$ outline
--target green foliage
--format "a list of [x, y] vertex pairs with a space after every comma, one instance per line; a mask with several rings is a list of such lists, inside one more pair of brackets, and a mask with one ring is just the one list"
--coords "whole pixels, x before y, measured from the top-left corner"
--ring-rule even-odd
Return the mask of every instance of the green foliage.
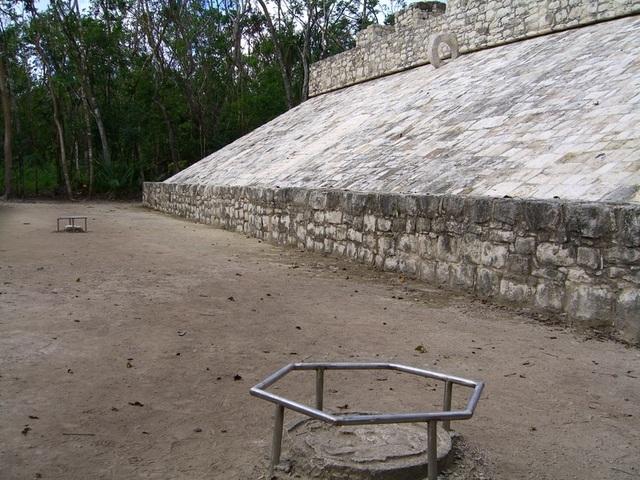
[[[95, 0], [81, 12], [73, 0], [52, 0], [40, 11], [30, 7], [30, 3], [0, 0], [0, 26], [2, 54], [7, 59], [13, 108], [13, 163], [14, 191], [21, 195], [64, 194], [60, 141], [61, 131], [71, 185], [74, 196], [89, 194], [120, 196], [140, 191], [142, 180], [162, 180], [268, 121], [305, 98], [309, 63], [354, 46], [354, 32], [376, 18], [377, 0], [364, 5], [359, 1], [333, 0], [296, 0], [268, 3], [275, 30], [269, 30], [265, 11], [253, 0], [189, 0], [167, 2], [163, 0]], [[59, 108], [60, 127], [55, 124], [54, 98]], [[290, 84], [292, 102], [287, 102], [285, 80]], [[93, 180], [90, 175], [90, 159], [93, 159]]]

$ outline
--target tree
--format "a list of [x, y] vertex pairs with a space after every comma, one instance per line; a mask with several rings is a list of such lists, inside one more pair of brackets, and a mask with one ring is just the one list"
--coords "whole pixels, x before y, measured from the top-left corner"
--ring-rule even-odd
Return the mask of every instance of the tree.
[[3, 117], [4, 135], [3, 141], [4, 165], [4, 191], [3, 196], [5, 199], [10, 198], [13, 194], [13, 154], [12, 150], [13, 138], [12, 103], [12, 97], [9, 79], [9, 69], [8, 64], [10, 56], [9, 38], [10, 34], [7, 30], [6, 21], [11, 19], [14, 15], [11, 5], [2, 4], [0, 8], [0, 93]]
[[[77, 195], [128, 195], [140, 191], [141, 181], [164, 179], [307, 99], [310, 65], [317, 60], [353, 46], [355, 33], [360, 29], [363, 5], [360, 1], [332, 0], [95, 0], [82, 10], [78, 0], [49, 0], [45, 2], [0, 0], [1, 29], [0, 94], [4, 130], [3, 157], [5, 184], [17, 192]], [[369, 20], [374, 0], [368, 0]]]
[[4, 129], [4, 193], [3, 195], [5, 199], [11, 197], [13, 193], [12, 188], [12, 180], [13, 158], [12, 153], [13, 133], [11, 103], [11, 94], [8, 79], [7, 59], [5, 43], [2, 39], [2, 55], [0, 58], [0, 93], [2, 106]]
[[60, 0], [53, 0], [51, 4], [54, 12], [62, 28], [70, 54], [74, 56], [75, 74], [81, 86], [80, 91], [83, 103], [88, 105], [97, 125], [103, 152], [103, 162], [107, 168], [111, 167], [111, 155], [105, 125], [102, 118], [101, 110], [94, 94], [92, 85], [84, 40], [84, 35], [78, 0], [67, 2]]
[[[41, 36], [39, 32], [39, 27], [34, 30], [33, 42], [40, 60], [43, 73], [50, 95], [53, 109], [53, 118], [56, 128], [60, 153], [59, 160], [67, 196], [71, 201], [73, 198], [73, 193], [68, 168], [66, 156], [65, 134], [60, 109], [60, 104], [58, 94], [55, 87], [52, 70], [52, 65], [54, 62], [47, 54], [42, 45]], [[32, 1], [28, 0], [26, 6], [32, 17], [32, 22], [38, 23], [40, 27], [43, 25], [39, 16]]]

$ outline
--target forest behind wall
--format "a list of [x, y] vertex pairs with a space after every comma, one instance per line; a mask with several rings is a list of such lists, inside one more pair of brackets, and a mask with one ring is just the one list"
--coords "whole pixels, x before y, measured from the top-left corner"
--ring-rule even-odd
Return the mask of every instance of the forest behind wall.
[[143, 181], [162, 180], [307, 99], [310, 63], [353, 46], [355, 33], [371, 23], [393, 18], [392, 13], [403, 6], [403, 1], [379, 4], [377, 0], [95, 0], [52, 0], [45, 2], [0, 0], [0, 95], [2, 102], [2, 194], [6, 197], [55, 196], [74, 198], [96, 195], [125, 196], [138, 194]]

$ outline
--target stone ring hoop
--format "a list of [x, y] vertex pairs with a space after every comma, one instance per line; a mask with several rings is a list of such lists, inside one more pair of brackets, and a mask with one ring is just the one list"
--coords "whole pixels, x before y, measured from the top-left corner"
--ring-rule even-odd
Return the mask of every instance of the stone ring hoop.
[[443, 58], [440, 54], [440, 48], [444, 45], [448, 46], [451, 60], [455, 60], [459, 55], [459, 45], [456, 36], [452, 33], [447, 32], [443, 33], [439, 33], [431, 37], [428, 49], [428, 57], [430, 62], [435, 68], [439, 68], [442, 64]]

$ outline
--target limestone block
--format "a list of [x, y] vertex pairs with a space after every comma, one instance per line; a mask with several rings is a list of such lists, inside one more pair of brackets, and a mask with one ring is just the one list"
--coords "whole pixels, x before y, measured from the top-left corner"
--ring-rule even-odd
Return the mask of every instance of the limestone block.
[[435, 270], [435, 282], [443, 285], [449, 283], [450, 273], [450, 267], [449, 263], [445, 262], [437, 262]]
[[349, 228], [347, 231], [347, 238], [352, 241], [359, 243], [362, 243], [363, 239], [363, 233], [353, 228]]
[[377, 230], [382, 232], [386, 232], [391, 231], [392, 223], [393, 222], [389, 219], [383, 218], [378, 218], [377, 221]]
[[378, 253], [384, 256], [389, 256], [395, 254], [395, 243], [393, 237], [384, 236], [378, 237], [378, 241], [377, 250]]
[[375, 255], [375, 253], [371, 250], [367, 248], [360, 248], [360, 250], [359, 251], [362, 257], [362, 261], [366, 264], [371, 265], [374, 263]]
[[536, 258], [543, 264], [550, 264], [558, 266], [570, 266], [575, 264], [575, 248], [570, 245], [561, 245], [554, 243], [542, 243], [538, 245], [536, 252]]
[[441, 205], [441, 214], [446, 217], [454, 219], [464, 219], [465, 200], [466, 201], [465, 197], [451, 195], [447, 195], [442, 198]]
[[327, 197], [326, 192], [317, 190], [310, 191], [309, 200], [309, 205], [312, 209], [317, 210], [325, 210], [327, 207]]
[[348, 241], [347, 243], [346, 241], [346, 246], [345, 255], [350, 258], [354, 259], [357, 258], [358, 250], [358, 245], [354, 242]]
[[425, 217], [417, 217], [415, 230], [418, 234], [419, 233], [429, 232], [431, 227], [431, 223], [429, 219]]
[[336, 228], [336, 240], [341, 241], [346, 240], [349, 229], [346, 225], [337, 225]]
[[561, 311], [563, 306], [565, 291], [563, 284], [561, 283], [543, 281], [539, 283], [536, 288], [534, 304], [537, 307], [543, 310]]
[[343, 208], [345, 212], [355, 216], [359, 216], [363, 215], [366, 209], [367, 203], [367, 194], [360, 193], [354, 192], [345, 192], [343, 199], [344, 206]]
[[560, 204], [548, 202], [536, 201], [528, 201], [524, 203], [524, 216], [531, 231], [546, 230], [556, 230], [560, 223], [562, 218], [562, 209]]
[[505, 266], [508, 254], [508, 247], [501, 244], [496, 244], [489, 242], [483, 242], [480, 259], [480, 263], [485, 266], [496, 268], [502, 268]]
[[400, 203], [400, 198], [398, 195], [388, 194], [380, 196], [380, 209], [383, 216], [389, 217], [398, 215], [399, 211]]
[[448, 235], [440, 235], [437, 240], [436, 247], [436, 259], [452, 263], [459, 261], [459, 249], [460, 239], [456, 237]]
[[305, 248], [309, 250], [313, 250], [314, 246], [314, 241], [312, 236], [307, 236], [305, 240]]
[[630, 206], [618, 209], [616, 216], [617, 218], [617, 222], [618, 238], [623, 245], [630, 247], [636, 247], [640, 246], [640, 207], [634, 206]]
[[404, 232], [413, 234], [416, 230], [416, 219], [414, 218], [407, 218], [405, 224], [406, 222], [406, 228], [405, 226]]
[[615, 327], [620, 330], [628, 341], [635, 342], [640, 342], [640, 291], [637, 289], [625, 289], [619, 295], [616, 302], [615, 311]]
[[[300, 224], [296, 229], [297, 238], [302, 241], [304, 241], [306, 237], [307, 229], [305, 225]], [[260, 227], [258, 227], [261, 231], [262, 227], [262, 221], [260, 221]]]
[[582, 324], [593, 326], [603, 326], [612, 324], [615, 297], [610, 288], [603, 286], [586, 285], [582, 284], [568, 282], [564, 309], [567, 313], [569, 318], [581, 321]]
[[492, 217], [493, 203], [491, 199], [485, 198], [467, 198], [465, 208], [468, 217], [471, 222], [477, 224], [484, 224], [490, 221]]
[[476, 276], [476, 266], [468, 264], [459, 263], [451, 265], [450, 274], [451, 286], [454, 287], [471, 290], [474, 288]]
[[535, 253], [536, 243], [535, 237], [518, 237], [515, 241], [515, 249], [516, 253], [527, 255]]
[[586, 267], [593, 269], [597, 269], [602, 268], [602, 257], [598, 249], [593, 248], [589, 247], [578, 247], [577, 252], [577, 261], [578, 265]]
[[364, 214], [364, 227], [365, 231], [369, 231], [372, 232], [376, 230], [376, 218], [375, 216], [370, 214], [366, 214], [365, 216]]
[[328, 238], [325, 238], [323, 242], [323, 248], [322, 250], [326, 253], [332, 253], [334, 248], [334, 241]]
[[[359, 230], [359, 231], [363, 231], [364, 227], [364, 217], [362, 216], [355, 216], [351, 218], [351, 222], [350, 223], [353, 228]], [[345, 219], [345, 223], [347, 223], [346, 221]]]
[[435, 217], [431, 222], [431, 231], [437, 233], [443, 233], [447, 232], [447, 222], [445, 218], [443, 217]]
[[374, 250], [376, 246], [377, 242], [377, 238], [375, 234], [371, 233], [363, 235], [362, 240], [362, 244], [366, 246], [369, 249]]
[[513, 274], [523, 276], [529, 276], [531, 267], [531, 259], [529, 256], [510, 253], [507, 258], [506, 267], [507, 271]]
[[411, 195], [403, 195], [398, 198], [398, 208], [400, 213], [409, 216], [414, 216], [418, 214], [418, 209], [417, 196]]
[[475, 264], [480, 264], [481, 260], [484, 243], [476, 235], [468, 233], [462, 237], [462, 241], [460, 243], [460, 255], [464, 262]]
[[417, 247], [417, 240], [415, 235], [403, 234], [397, 237], [396, 248], [397, 251], [409, 253], [417, 253], [418, 248]]
[[567, 267], [567, 281], [577, 283], [581, 283], [590, 284], [597, 283], [598, 278], [592, 275], [583, 268], [579, 267]]
[[513, 279], [507, 279], [503, 278], [500, 283], [499, 298], [504, 301], [521, 304], [526, 304], [530, 302], [534, 294], [535, 290], [534, 288], [526, 283], [521, 283]]
[[398, 264], [399, 262], [397, 257], [393, 256], [389, 256], [384, 259], [383, 269], [386, 271], [396, 271], [398, 268]]
[[338, 210], [334, 210], [336, 211], [330, 211], [325, 213], [325, 221], [332, 224], [338, 224], [342, 222], [342, 212]]
[[418, 214], [425, 217], [429, 219], [435, 218], [438, 214], [440, 210], [440, 206], [442, 201], [442, 197], [433, 195], [421, 195], [416, 199]]
[[515, 241], [515, 232], [511, 230], [490, 230], [489, 234], [488, 239], [493, 242], [501, 242], [510, 243]]
[[520, 202], [509, 199], [498, 199], [493, 201], [493, 221], [510, 225], [515, 225], [517, 220], [522, 216], [522, 203]]
[[399, 217], [397, 217], [392, 219], [391, 224], [391, 231], [395, 233], [398, 233], [405, 232], [407, 228], [406, 226], [407, 224], [407, 219], [403, 216]]
[[416, 240], [417, 246], [417, 251], [419, 255], [423, 258], [432, 259], [436, 259], [436, 251], [437, 239], [432, 238], [427, 235], [421, 234], [417, 236]]
[[419, 278], [424, 281], [428, 283], [434, 283], [436, 280], [436, 270], [437, 262], [432, 261], [428, 261], [422, 260], [419, 264]]
[[566, 215], [568, 228], [570, 232], [575, 233], [586, 238], [599, 238], [611, 234], [616, 228], [614, 215], [612, 210], [609, 206], [601, 204], [570, 204], [566, 205]]
[[418, 263], [415, 256], [402, 255], [399, 259], [398, 268], [399, 271], [411, 277], [415, 277], [418, 271]]
[[500, 289], [500, 275], [493, 270], [487, 268], [479, 267], [477, 268], [476, 283], [476, 292], [482, 297], [491, 297], [497, 295]]

